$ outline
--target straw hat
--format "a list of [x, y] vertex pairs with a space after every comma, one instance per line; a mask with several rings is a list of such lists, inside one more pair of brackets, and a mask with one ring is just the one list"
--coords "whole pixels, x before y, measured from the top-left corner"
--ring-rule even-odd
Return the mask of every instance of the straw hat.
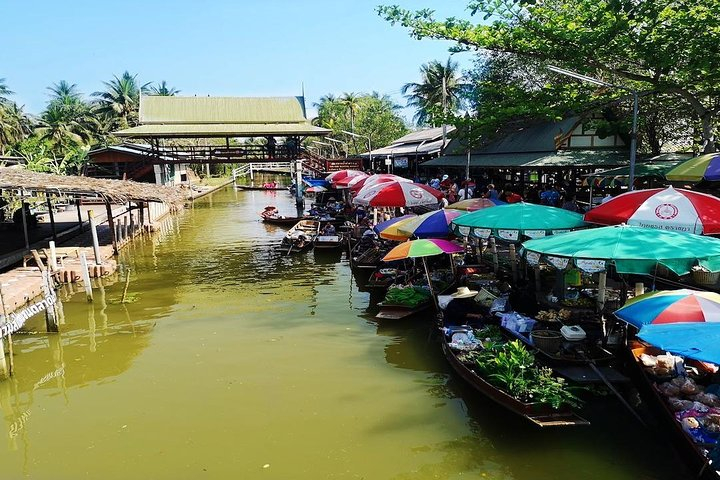
[[478, 291], [472, 290], [471, 290], [467, 287], [459, 287], [455, 293], [451, 294], [452, 297], [455, 298], [459, 299], [464, 298], [469, 298], [474, 296], [478, 294]]

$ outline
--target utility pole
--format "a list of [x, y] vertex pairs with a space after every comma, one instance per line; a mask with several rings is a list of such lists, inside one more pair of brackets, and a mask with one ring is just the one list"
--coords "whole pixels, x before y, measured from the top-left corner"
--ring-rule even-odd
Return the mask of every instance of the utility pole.
[[446, 78], [443, 74], [442, 83], [442, 106], [443, 110], [442, 129], [442, 138], [443, 142], [442, 145], [444, 150], [446, 145], [447, 127], [446, 123], [447, 109], [447, 99], [446, 82]]

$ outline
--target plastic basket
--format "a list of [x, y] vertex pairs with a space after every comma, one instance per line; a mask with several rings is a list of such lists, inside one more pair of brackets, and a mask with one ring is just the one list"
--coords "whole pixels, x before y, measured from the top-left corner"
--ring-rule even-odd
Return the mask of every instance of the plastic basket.
[[695, 283], [701, 285], [713, 285], [717, 283], [720, 278], [720, 272], [711, 272], [700, 270], [692, 270], [692, 278]]

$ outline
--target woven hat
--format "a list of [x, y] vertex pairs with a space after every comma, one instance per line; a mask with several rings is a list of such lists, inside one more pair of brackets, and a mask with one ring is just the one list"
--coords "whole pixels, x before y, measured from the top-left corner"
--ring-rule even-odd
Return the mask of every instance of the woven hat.
[[450, 295], [454, 298], [468, 298], [473, 297], [478, 294], [478, 291], [472, 290], [471, 290], [467, 287], [459, 287], [455, 293], [454, 293]]

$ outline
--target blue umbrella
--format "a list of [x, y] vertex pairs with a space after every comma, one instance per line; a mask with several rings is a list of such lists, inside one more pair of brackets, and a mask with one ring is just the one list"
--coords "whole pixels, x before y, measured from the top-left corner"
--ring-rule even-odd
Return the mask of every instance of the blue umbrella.
[[716, 364], [720, 364], [720, 323], [681, 323], [676, 324], [663, 324], [653, 325], [652, 328], [643, 327], [637, 336], [643, 340], [663, 350], [685, 357]]

